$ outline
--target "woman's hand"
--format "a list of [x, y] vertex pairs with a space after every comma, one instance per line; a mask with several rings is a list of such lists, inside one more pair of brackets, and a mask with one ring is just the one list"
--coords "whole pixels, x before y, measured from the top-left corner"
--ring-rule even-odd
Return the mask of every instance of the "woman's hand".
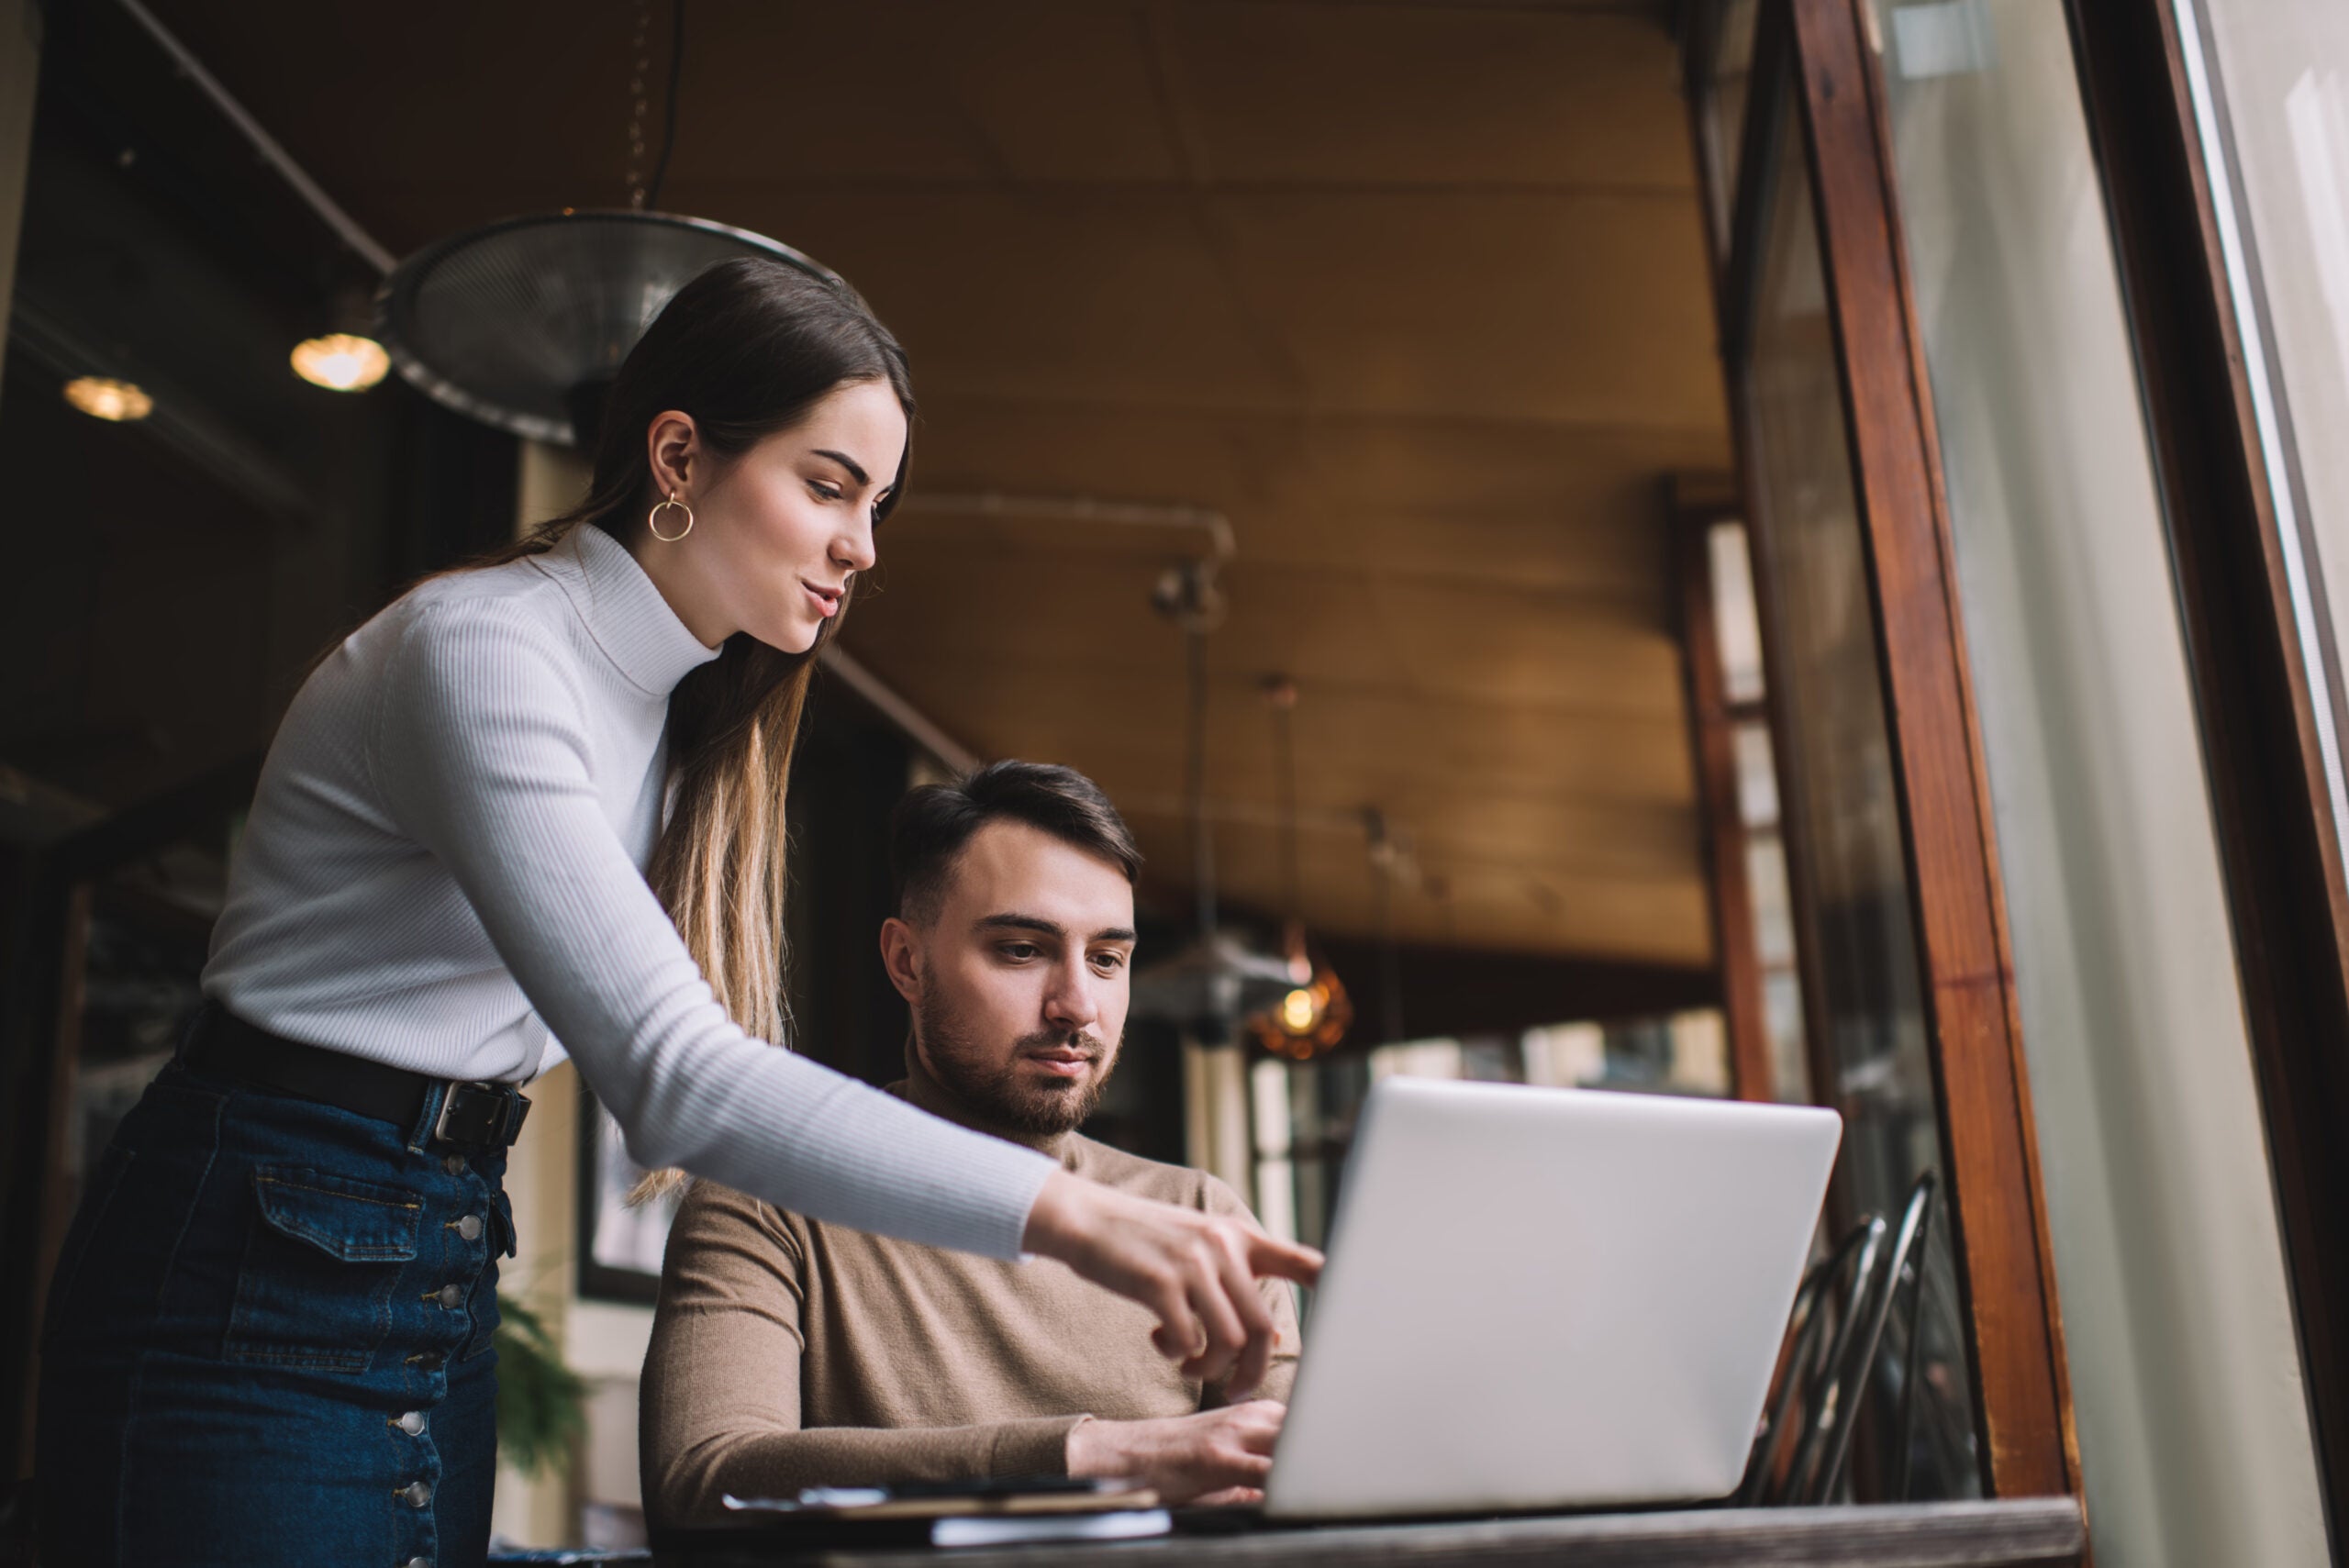
[[1149, 1485], [1164, 1504], [1213, 1506], [1259, 1502], [1286, 1407], [1273, 1400], [1258, 1400], [1180, 1417], [1132, 1421], [1085, 1419], [1071, 1429], [1066, 1445], [1068, 1473], [1074, 1477], [1130, 1477]]
[[1160, 1318], [1152, 1339], [1162, 1353], [1180, 1362], [1184, 1375], [1223, 1385], [1230, 1396], [1241, 1396], [1260, 1385], [1271, 1357], [1275, 1326], [1254, 1284], [1258, 1277], [1281, 1277], [1311, 1285], [1324, 1261], [1318, 1251], [1272, 1239], [1250, 1222], [1138, 1197], [1057, 1171], [1048, 1178], [1030, 1213], [1022, 1244], [1028, 1251], [1064, 1262], [1081, 1276], [1149, 1307]]

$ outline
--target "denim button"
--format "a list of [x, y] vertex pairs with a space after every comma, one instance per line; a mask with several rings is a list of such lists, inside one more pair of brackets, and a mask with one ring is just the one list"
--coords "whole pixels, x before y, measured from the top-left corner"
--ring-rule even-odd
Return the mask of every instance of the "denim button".
[[444, 1308], [453, 1310], [463, 1305], [465, 1295], [463, 1287], [454, 1283], [443, 1286], [435, 1296], [439, 1305]]
[[394, 1423], [401, 1431], [410, 1436], [418, 1436], [425, 1430], [427, 1423], [423, 1412], [412, 1410], [400, 1415]]
[[423, 1556], [419, 1555], [409, 1559], [403, 1568], [431, 1568], [430, 1560]]
[[451, 1154], [444, 1157], [442, 1162], [444, 1170], [448, 1174], [454, 1175], [462, 1173], [466, 1168], [466, 1161], [461, 1156]]
[[426, 1482], [419, 1480], [402, 1489], [397, 1495], [412, 1507], [422, 1509], [429, 1505], [433, 1494], [431, 1486]]
[[425, 1372], [431, 1373], [440, 1371], [445, 1362], [445, 1357], [443, 1353], [436, 1351], [428, 1351], [412, 1358], [414, 1363]]
[[468, 1215], [456, 1221], [456, 1229], [462, 1240], [470, 1242], [479, 1240], [485, 1228], [483, 1220], [479, 1216]]

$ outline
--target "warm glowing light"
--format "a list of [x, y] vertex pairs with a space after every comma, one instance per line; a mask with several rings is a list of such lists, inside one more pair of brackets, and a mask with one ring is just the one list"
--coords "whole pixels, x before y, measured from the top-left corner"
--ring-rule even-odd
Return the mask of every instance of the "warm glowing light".
[[294, 371], [306, 381], [327, 389], [348, 392], [364, 391], [381, 382], [389, 368], [388, 355], [379, 343], [365, 337], [338, 333], [305, 340], [296, 346], [290, 356]]
[[69, 381], [63, 388], [64, 398], [74, 407], [90, 416], [108, 421], [133, 421], [144, 418], [152, 412], [152, 398], [136, 384], [107, 378], [86, 376]]
[[1307, 951], [1302, 927], [1292, 922], [1286, 939], [1295, 984], [1275, 1003], [1248, 1020], [1258, 1043], [1270, 1052], [1298, 1061], [1308, 1060], [1336, 1048], [1345, 1038], [1353, 1020], [1353, 1004], [1338, 976], [1325, 965], [1315, 963]]

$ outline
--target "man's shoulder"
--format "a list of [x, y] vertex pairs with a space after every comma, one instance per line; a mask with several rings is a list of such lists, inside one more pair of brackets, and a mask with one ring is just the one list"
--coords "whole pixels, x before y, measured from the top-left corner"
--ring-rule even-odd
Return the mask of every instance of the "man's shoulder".
[[805, 1218], [713, 1180], [696, 1177], [687, 1182], [670, 1227], [671, 1251], [677, 1251], [696, 1244], [713, 1244], [725, 1248], [777, 1251], [795, 1260], [804, 1254]]
[[1226, 1183], [1208, 1172], [1189, 1166], [1152, 1160], [1078, 1134], [1071, 1134], [1074, 1173], [1112, 1188], [1142, 1196], [1219, 1214], [1248, 1212], [1244, 1200]]

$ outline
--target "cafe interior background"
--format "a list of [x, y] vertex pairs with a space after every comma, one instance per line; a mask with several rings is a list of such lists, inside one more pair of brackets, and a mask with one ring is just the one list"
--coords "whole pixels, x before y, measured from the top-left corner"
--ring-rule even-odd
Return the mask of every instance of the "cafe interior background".
[[[876, 962], [886, 810], [907, 785], [1000, 755], [1067, 762], [1108, 788], [1147, 853], [1135, 1025], [1096, 1136], [1222, 1174], [1275, 1231], [1319, 1242], [1366, 1087], [1391, 1073], [1835, 1105], [1849, 1129], [1821, 1243], [1940, 1178], [1900, 1342], [1909, 1496], [2083, 1493], [2107, 1562], [2324, 1561], [2327, 1488], [2243, 1000], [2131, 341], [2063, 15], [2018, 0], [1844, 6], [1881, 94], [1874, 142], [1795, 105], [1833, 7], [1656, 0], [919, 4], [348, 5], [6, 0], [0, 163], [17, 231], [0, 406], [0, 826], [10, 879], [7, 1386], [27, 1403], [39, 1288], [86, 1167], [185, 1020], [241, 812], [276, 717], [314, 654], [416, 578], [496, 545], [581, 494], [575, 395], [693, 265], [778, 242], [855, 284], [909, 348], [921, 402], [910, 494], [818, 687], [796, 772], [790, 980], [796, 1048], [878, 1083], [896, 1074], [905, 1018]], [[578, 1383], [584, 1421], [502, 1473], [497, 1528], [515, 1540], [623, 1542], [638, 1529], [634, 1397], [666, 1211], [621, 1204], [632, 1172], [568, 1064], [541, 1079], [510, 1182], [524, 1235], [500, 1287]], [[1847, 280], [1825, 171], [1864, 151], [1897, 173], [1920, 356], [1938, 397], [1959, 749], [1920, 750], [1894, 637]], [[1995, 950], [1990, 1090], [1960, 1070], [1926, 816], [1935, 756], [1973, 806]], [[1895, 1438], [1874, 1431], [1849, 1486], [1886, 1496]], [[1960, 1092], [2004, 1107], [2006, 1131], [1980, 1135]]]

